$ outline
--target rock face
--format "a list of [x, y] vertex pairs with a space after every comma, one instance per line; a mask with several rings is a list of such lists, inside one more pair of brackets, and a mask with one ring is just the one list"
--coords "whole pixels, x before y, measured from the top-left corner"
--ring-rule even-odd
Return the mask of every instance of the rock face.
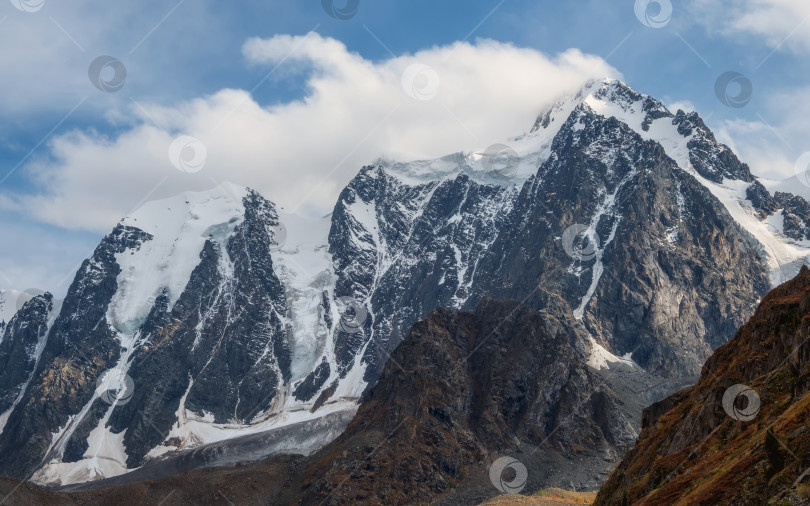
[[[116, 476], [178, 450], [272, 430], [356, 408], [359, 397], [378, 380], [389, 357], [415, 324], [438, 307], [472, 311], [484, 298], [513, 299], [532, 310], [542, 310], [546, 327], [567, 336], [582, 362], [615, 375], [620, 364], [636, 364], [668, 384], [695, 376], [710, 353], [731, 338], [772, 283], [810, 252], [793, 239], [806, 236], [806, 203], [799, 197], [770, 192], [726, 146], [719, 144], [696, 113], [670, 112], [660, 102], [614, 80], [588, 83], [543, 112], [530, 132], [483, 151], [408, 163], [381, 163], [363, 168], [342, 192], [330, 216], [316, 221], [285, 213], [255, 191], [227, 185], [148, 204], [120, 222], [79, 270], [61, 307], [41, 297], [0, 330], [0, 358], [10, 365], [1, 369], [0, 474], [60, 485]], [[547, 402], [560, 402], [561, 391], [552, 393]], [[622, 416], [632, 418], [628, 404]]]
[[[5, 373], [0, 378], [0, 412], [7, 413], [19, 402], [32, 378], [42, 351], [49, 328], [49, 318], [54, 312], [54, 301], [52, 295], [48, 295], [35, 297], [26, 303], [9, 322], [7, 333], [10, 338], [0, 340], [0, 367]], [[0, 420], [0, 427], [5, 425], [7, 418], [3, 417]], [[5, 337], [5, 322], [0, 330]]]
[[[512, 226], [497, 239], [480, 265], [483, 272], [493, 273], [478, 285], [480, 293], [495, 296], [518, 293], [532, 301], [535, 280], [563, 296], [592, 336], [619, 355], [630, 354], [644, 368], [669, 377], [694, 375], [712, 349], [726, 341], [752, 307], [751, 293], [761, 293], [767, 288], [754, 247], [714, 197], [688, 173], [678, 168], [658, 143], [646, 142], [622, 122], [597, 115], [587, 104], [575, 110], [554, 141], [552, 158], [541, 167], [536, 178], [524, 187], [513, 212]], [[566, 228], [582, 223], [599, 243], [588, 262], [570, 258], [562, 244]], [[737, 272], [737, 280], [728, 277], [728, 272]]]
[[796, 278], [775, 289], [766, 296], [753, 316], [731, 341], [717, 350], [707, 362], [700, 380], [696, 385], [653, 405], [644, 412], [644, 427], [639, 442], [627, 455], [600, 491], [595, 504], [733, 504], [810, 504], [810, 431], [807, 426], [810, 415], [810, 272], [805, 266]]
[[[575, 481], [577, 473], [564, 463], [579, 459], [590, 462], [580, 474], [591, 473], [580, 486], [596, 486], [599, 473], [610, 470], [612, 457], [623, 452], [636, 438], [636, 421], [625, 415], [624, 402], [603, 376], [585, 365], [575, 349], [573, 336], [546, 328], [543, 315], [518, 303], [483, 299], [473, 312], [455, 312], [439, 308], [412, 329], [407, 339], [392, 353], [379, 381], [366, 395], [355, 419], [338, 439], [310, 458], [302, 479], [303, 501], [309, 503], [344, 504], [407, 504], [442, 501], [463, 502], [490, 497], [499, 493], [486, 477], [491, 463], [502, 455], [511, 455], [526, 463], [529, 470], [528, 490]], [[552, 463], [569, 469], [556, 469]]]

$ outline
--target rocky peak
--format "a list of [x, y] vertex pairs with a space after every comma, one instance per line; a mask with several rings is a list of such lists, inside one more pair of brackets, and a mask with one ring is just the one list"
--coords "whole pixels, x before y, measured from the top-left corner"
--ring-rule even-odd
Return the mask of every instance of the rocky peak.
[[[571, 114], [580, 114], [581, 105], [586, 104], [596, 113], [607, 118], [612, 117], [627, 124], [648, 139], [656, 140], [670, 150], [686, 153], [684, 160], [677, 160], [682, 169], [687, 169], [686, 161], [702, 176], [713, 182], [720, 183], [726, 178], [748, 182], [754, 181], [748, 166], [739, 161], [728, 146], [719, 143], [697, 113], [678, 111], [674, 114], [655, 98], [640, 93], [619, 80], [607, 78], [600, 81], [589, 81], [577, 91], [564, 97], [539, 116], [530, 132], [547, 129], [554, 125], [558, 130]], [[664, 123], [669, 123], [669, 129]]]

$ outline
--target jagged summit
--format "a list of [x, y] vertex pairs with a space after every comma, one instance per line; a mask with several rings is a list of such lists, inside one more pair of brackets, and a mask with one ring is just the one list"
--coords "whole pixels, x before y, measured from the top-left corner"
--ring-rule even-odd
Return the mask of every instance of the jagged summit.
[[[805, 240], [805, 230], [810, 231], [810, 212], [797, 201], [789, 201], [794, 195], [788, 192], [773, 209], [759, 209], [752, 203], [750, 186], [755, 184], [755, 177], [745, 163], [741, 162], [729, 147], [719, 142], [697, 112], [669, 111], [663, 103], [652, 97], [638, 92], [618, 79], [606, 78], [599, 80], [592, 80], [558, 100], [539, 115], [529, 132], [473, 153], [458, 153], [433, 160], [394, 163], [388, 161], [367, 170], [382, 172], [409, 186], [429, 186], [438, 182], [464, 177], [481, 184], [518, 188], [531, 178], [552, 155], [554, 141], [572, 116], [579, 118], [591, 115], [607, 120], [612, 118], [626, 125], [644, 140], [658, 143], [678, 167], [693, 176], [717, 198], [740, 226], [759, 243], [760, 254], [768, 266], [771, 282], [774, 286], [793, 275], [810, 252], [810, 239]], [[785, 192], [785, 188], [796, 190], [778, 182], [762, 180], [771, 192]], [[583, 128], [584, 120], [572, 123], [571, 128]]]
[[[481, 183], [512, 186], [521, 184], [536, 173], [537, 169], [551, 156], [553, 140], [572, 114], [581, 114], [584, 109], [606, 118], [614, 118], [628, 125], [645, 139], [660, 143], [681, 168], [697, 171], [702, 177], [720, 185], [724, 178], [748, 182], [754, 181], [747, 165], [738, 162], [728, 146], [720, 144], [696, 112], [669, 111], [663, 103], [652, 97], [638, 92], [622, 81], [612, 78], [605, 78], [600, 80], [590, 80], [573, 92], [563, 96], [538, 115], [534, 124], [527, 133], [481, 148], [470, 153], [454, 153], [437, 159], [406, 162], [382, 161], [376, 165], [406, 183], [415, 185], [453, 177], [463, 174]], [[717, 172], [716, 163], [696, 163], [691, 153], [697, 150], [712, 152], [727, 165], [724, 172]]]

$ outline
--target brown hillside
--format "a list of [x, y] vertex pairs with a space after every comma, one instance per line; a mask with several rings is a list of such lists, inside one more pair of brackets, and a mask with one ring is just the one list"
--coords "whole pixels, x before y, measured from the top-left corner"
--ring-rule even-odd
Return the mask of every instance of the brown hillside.
[[[698, 383], [648, 408], [644, 414], [644, 426], [639, 442], [625, 457], [599, 492], [595, 505], [609, 505], [810, 504], [810, 362], [810, 271], [804, 266], [797, 277], [775, 289], [764, 298], [756, 312], [731, 341], [717, 350], [707, 362]], [[736, 384], [747, 385], [757, 394], [760, 407], [756, 412], [756, 395], [741, 394], [734, 405], [723, 403], [724, 393]], [[748, 412], [754, 418], [749, 421], [743, 420]]]

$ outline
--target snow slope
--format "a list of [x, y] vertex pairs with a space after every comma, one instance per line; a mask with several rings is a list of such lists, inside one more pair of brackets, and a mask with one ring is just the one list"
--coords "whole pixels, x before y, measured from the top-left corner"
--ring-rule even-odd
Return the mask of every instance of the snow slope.
[[242, 200], [246, 193], [246, 189], [230, 184], [224, 184], [207, 192], [187, 192], [165, 200], [149, 202], [122, 221], [123, 225], [138, 228], [154, 237], [135, 251], [127, 251], [116, 256], [117, 262], [121, 268], [121, 273], [118, 277], [118, 289], [110, 306], [108, 316], [111, 324], [122, 333], [131, 335], [141, 326], [161, 291], [165, 290], [169, 298], [169, 310], [173, 307], [189, 280], [192, 271], [199, 262], [199, 255], [207, 239], [211, 236], [223, 244], [242, 220], [244, 212]]
[[[583, 102], [600, 115], [607, 117], [614, 117], [629, 126], [644, 139], [658, 142], [679, 167], [692, 175], [712, 193], [725, 207], [734, 220], [753, 236], [763, 247], [770, 271], [771, 284], [775, 286], [795, 276], [801, 264], [810, 254], [810, 242], [798, 242], [784, 236], [779, 229], [766, 220], [762, 220], [746, 198], [746, 190], [752, 183], [726, 178], [720, 183], [713, 182], [700, 175], [691, 164], [689, 142], [698, 134], [696, 130], [688, 135], [682, 135], [670, 117], [663, 117], [650, 121], [646, 130], [643, 125], [648, 114], [643, 110], [644, 102], [652, 97], [642, 95], [640, 100], [628, 101], [617, 98], [617, 90], [628, 88], [626, 84], [612, 79], [604, 79], [599, 87], [587, 86], [588, 94]], [[781, 182], [760, 180], [771, 191], [787, 191], [801, 196], [803, 185], [793, 181], [794, 177]], [[668, 112], [664, 106], [656, 101], [661, 110]], [[802, 193], [810, 195], [810, 190]]]
[[323, 292], [334, 293], [334, 275], [328, 250], [328, 236], [330, 221], [328, 216], [314, 220], [281, 211], [278, 217], [284, 227], [286, 238], [274, 254], [274, 265], [276, 274], [284, 284], [290, 307], [289, 323], [292, 327], [293, 343], [293, 382], [307, 375], [314, 367], [325, 346], [330, 330], [326, 325], [320, 308]]

